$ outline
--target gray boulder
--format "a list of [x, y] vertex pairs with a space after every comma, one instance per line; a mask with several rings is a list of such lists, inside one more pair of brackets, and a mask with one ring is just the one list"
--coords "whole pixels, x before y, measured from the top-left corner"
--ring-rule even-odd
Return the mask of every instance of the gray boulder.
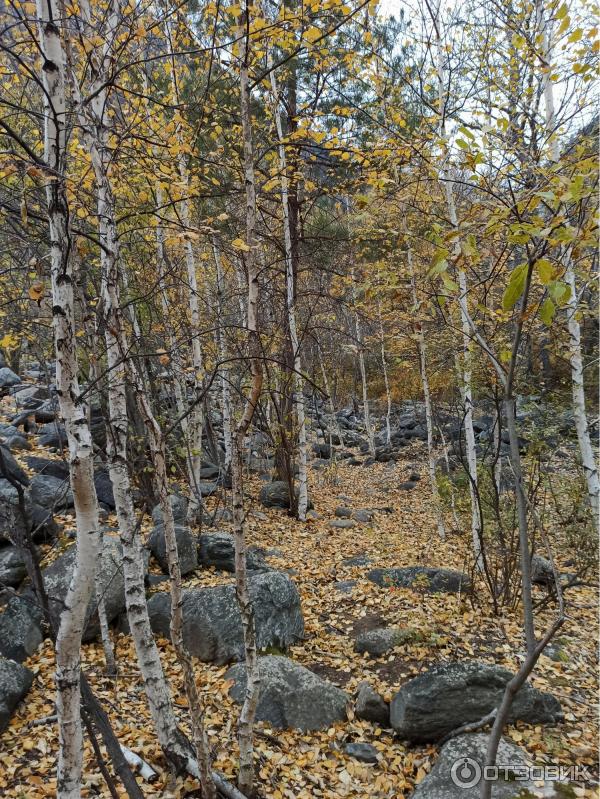
[[[109, 623], [125, 610], [125, 600], [124, 579], [122, 566], [123, 558], [121, 545], [117, 535], [106, 532], [104, 536], [103, 555], [98, 576], [106, 608], [107, 618]], [[44, 583], [50, 604], [56, 613], [60, 611], [70, 583], [75, 559], [75, 546], [70, 546], [56, 561], [42, 571]], [[86, 642], [94, 639], [99, 634], [99, 626], [95, 609], [97, 600], [93, 596], [87, 610], [87, 621], [83, 638]]]
[[[45, 436], [51, 434], [53, 429], [56, 433], [56, 426], [54, 423], [59, 413], [58, 399], [53, 397], [44, 402], [38, 404], [34, 411], [34, 418], [36, 423], [42, 425], [42, 424], [47, 426], [43, 433]], [[62, 428], [62, 434], [66, 431]]]
[[219, 477], [221, 471], [220, 467], [210, 462], [203, 462], [202, 467], [200, 470], [200, 478], [203, 480], [210, 480]]
[[63, 509], [73, 507], [74, 501], [73, 495], [70, 486], [69, 480], [45, 474], [38, 474], [31, 480], [30, 494], [33, 501], [37, 504], [48, 509]]
[[0, 658], [0, 732], [4, 731], [8, 726], [10, 720], [19, 703], [29, 691], [33, 682], [34, 675], [29, 669], [11, 660]]
[[26, 532], [26, 524], [20, 511], [19, 507], [18, 492], [7, 480], [0, 478], [0, 541], [5, 540], [15, 540]]
[[12, 424], [6, 423], [0, 423], [0, 437], [3, 438], [20, 435], [19, 429]]
[[32, 537], [35, 542], [39, 542], [51, 540], [57, 536], [59, 532], [59, 526], [54, 519], [51, 511], [37, 504], [31, 503], [27, 509], [27, 514], [32, 533]]
[[[256, 718], [260, 721], [265, 721], [280, 729], [293, 728], [305, 731], [323, 729], [337, 722], [346, 720], [349, 697], [346, 693], [302, 666], [285, 657], [269, 655], [259, 658], [260, 686], [260, 694]], [[244, 663], [238, 663], [225, 673], [225, 679], [234, 681], [230, 691], [232, 698], [239, 703], [243, 702], [246, 685], [246, 671]]]
[[19, 585], [26, 576], [26, 567], [20, 552], [16, 546], [8, 546], [0, 549], [0, 586], [6, 586], [15, 587]]
[[[259, 500], [264, 507], [272, 507], [285, 509], [289, 509], [290, 503], [288, 484], [284, 481], [274, 481], [263, 486], [260, 491], [259, 496]], [[308, 510], [314, 507], [312, 502], [308, 500]]]
[[0, 388], [7, 388], [21, 383], [21, 380], [17, 374], [8, 367], [5, 366], [0, 368]]
[[[54, 450], [59, 450], [64, 447], [66, 447], [68, 443], [66, 431], [64, 425], [50, 421], [40, 427], [39, 434], [39, 444]], [[38, 415], [36, 411], [36, 421], [38, 421]]]
[[[489, 733], [484, 733], [458, 735], [443, 746], [432, 770], [417, 786], [410, 799], [479, 799], [481, 788], [477, 766], [470, 763], [474, 760], [481, 769], [484, 765]], [[502, 737], [498, 748], [497, 763], [513, 767], [499, 773], [504, 778], [494, 781], [492, 791], [493, 799], [512, 799], [535, 794], [527, 792], [535, 787], [530, 781], [521, 779], [516, 781], [517, 769], [525, 767], [528, 761], [525, 751]]]
[[[182, 575], [188, 574], [196, 569], [198, 565], [197, 548], [197, 538], [191, 531], [189, 527], [176, 524], [175, 529], [175, 533], [180, 567]], [[158, 562], [163, 572], [168, 573], [168, 562], [165, 539], [164, 527], [160, 525], [154, 528], [151, 533], [148, 540], [148, 547]]]
[[343, 518], [336, 518], [338, 519], [333, 519], [328, 522], [328, 526], [332, 528], [343, 529], [349, 529], [353, 528], [357, 526], [357, 522], [351, 519]]
[[8, 448], [0, 444], [0, 477], [3, 479], [10, 477], [18, 483], [24, 486], [29, 485], [29, 479]]
[[[243, 634], [240, 614], [233, 584], [183, 591], [183, 636], [190, 653], [203, 661], [221, 664], [244, 658]], [[297, 588], [287, 574], [271, 571], [249, 577], [249, 590], [254, 608], [258, 650], [274, 647], [284, 650], [304, 637], [304, 625]], [[165, 593], [156, 593], [149, 599], [148, 607], [152, 629], [158, 635], [169, 638], [170, 608], [170, 597]]]
[[43, 639], [41, 627], [43, 614], [32, 594], [28, 592], [22, 596], [12, 596], [5, 609], [0, 615], [0, 655], [18, 662], [22, 662], [36, 651]]
[[315, 442], [312, 447], [313, 451], [317, 457], [324, 459], [330, 459], [332, 456], [332, 448], [329, 443]]
[[103, 470], [97, 470], [94, 475], [94, 482], [98, 501], [111, 510], [116, 508], [112, 484], [108, 472]]
[[534, 554], [531, 560], [531, 582], [534, 584], [546, 587], [553, 587], [555, 584], [554, 574], [551, 562], [547, 559], [537, 554]]
[[[514, 676], [510, 671], [499, 666], [469, 661], [451, 663], [435, 667], [404, 684], [392, 700], [390, 707], [390, 718], [392, 726], [400, 738], [416, 743], [422, 743], [438, 740], [461, 725], [480, 720], [500, 704], [506, 684]], [[562, 719], [562, 710], [559, 702], [553, 695], [539, 691], [526, 683], [517, 694], [514, 701], [509, 721], [522, 720], [531, 724], [554, 723]]]
[[4, 443], [6, 447], [10, 449], [11, 452], [30, 450], [32, 446], [28, 439], [21, 435], [12, 435], [4, 438]]
[[27, 466], [37, 473], [51, 476], [68, 481], [69, 477], [69, 466], [65, 461], [59, 460], [54, 460], [32, 455], [30, 456], [25, 456], [24, 460]]
[[[199, 547], [199, 560], [203, 567], [213, 567], [217, 569], [233, 573], [235, 569], [234, 556], [234, 542], [231, 534], [223, 532], [204, 533], [200, 538]], [[249, 547], [247, 551], [246, 564], [248, 569], [256, 571], [268, 569], [261, 550], [255, 547]]]
[[269, 508], [273, 507], [286, 509], [290, 507], [290, 501], [288, 484], [283, 481], [275, 481], [263, 486], [260, 491], [259, 498], [262, 505]]
[[430, 593], [446, 593], [469, 592], [471, 588], [471, 581], [468, 575], [458, 571], [439, 568], [434, 568], [418, 566], [412, 566], [403, 568], [379, 568], [371, 570], [367, 576], [370, 581], [382, 587], [420, 588]]
[[[187, 500], [184, 496], [177, 494], [173, 494], [169, 496], [169, 501], [173, 511], [174, 520], [176, 524], [185, 524], [187, 519], [187, 511], [188, 505]], [[160, 505], [156, 505], [152, 512], [152, 517], [154, 524], [158, 526], [163, 524], [163, 515]]]
[[14, 541], [27, 532], [27, 528], [31, 528], [33, 541], [47, 540], [57, 534], [58, 528], [49, 510], [31, 501], [26, 493], [25, 500], [25, 520], [19, 506], [18, 492], [8, 481], [0, 478], [0, 543], [6, 541]]
[[361, 682], [358, 687], [358, 690], [355, 702], [355, 713], [358, 718], [367, 721], [379, 724], [386, 727], [390, 727], [390, 713], [389, 706], [371, 685], [367, 682]]
[[31, 407], [30, 402], [37, 400], [44, 400], [49, 399], [50, 394], [48, 388], [42, 385], [29, 385], [23, 384], [17, 391], [15, 394], [15, 400], [17, 407]]
[[202, 480], [198, 482], [198, 490], [202, 497], [209, 497], [216, 493], [218, 489], [218, 483], [214, 482]]

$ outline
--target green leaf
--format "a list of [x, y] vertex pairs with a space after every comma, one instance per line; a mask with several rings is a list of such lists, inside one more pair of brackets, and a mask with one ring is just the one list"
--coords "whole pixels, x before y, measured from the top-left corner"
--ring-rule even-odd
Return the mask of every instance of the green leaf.
[[456, 140], [456, 143], [459, 148], [463, 150], [468, 150], [469, 146], [468, 142], [461, 138], [460, 138]]
[[437, 251], [434, 256], [427, 276], [432, 277], [445, 271], [448, 267], [447, 258], [449, 254], [449, 250], [442, 248]]
[[552, 280], [554, 276], [554, 268], [551, 262], [547, 259], [540, 259], [535, 262], [535, 267], [539, 277], [540, 281], [543, 285], [548, 285]]
[[552, 231], [552, 242], [562, 242], [569, 243], [573, 241], [576, 236], [576, 230], [562, 226]]
[[570, 297], [570, 287], [565, 283], [561, 281], [556, 281], [548, 284], [548, 291], [553, 300], [559, 305], [567, 301]]
[[504, 311], [511, 310], [522, 294], [524, 289], [527, 273], [528, 263], [521, 263], [512, 272], [509, 281], [502, 298], [502, 307]]
[[540, 317], [542, 321], [545, 325], [550, 326], [556, 312], [556, 307], [551, 298], [547, 298], [542, 305], [540, 309]]
[[441, 278], [445, 288], [449, 292], [453, 292], [458, 291], [458, 286], [448, 275], [445, 271], [441, 273]]

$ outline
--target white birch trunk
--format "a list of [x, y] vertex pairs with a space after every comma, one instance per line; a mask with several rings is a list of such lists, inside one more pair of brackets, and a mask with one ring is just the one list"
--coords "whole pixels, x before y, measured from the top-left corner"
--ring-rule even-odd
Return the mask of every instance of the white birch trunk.
[[[156, 229], [157, 264], [160, 284], [161, 305], [167, 331], [167, 337], [170, 353], [173, 377], [173, 388], [177, 410], [183, 435], [187, 441], [188, 420], [186, 402], [186, 386], [181, 367], [181, 360], [172, 327], [169, 323], [170, 312], [170, 306], [167, 289], [167, 274], [163, 224], [159, 222]], [[156, 189], [157, 204], [159, 208], [163, 205], [163, 198], [162, 189], [158, 183]]]
[[[417, 319], [418, 331], [418, 345], [420, 368], [426, 419], [429, 476], [434, 504], [436, 510], [438, 531], [439, 536], [443, 541], [445, 538], [445, 529], [441, 502], [436, 474], [433, 435], [433, 416], [427, 369], [427, 359], [426, 346], [422, 322]], [[416, 313], [419, 305], [411, 244], [407, 242], [407, 259], [411, 284], [414, 312]]]
[[356, 305], [355, 275], [354, 270], [352, 266], [351, 271], [351, 291], [354, 319], [356, 341], [357, 341], [359, 365], [361, 376], [361, 381], [363, 401], [363, 408], [365, 427], [369, 449], [370, 456], [375, 456], [375, 449], [373, 429], [371, 422], [367, 380], [362, 333], [358, 311]]
[[[569, 336], [569, 356], [571, 371], [572, 395], [574, 417], [582, 465], [585, 476], [589, 501], [593, 516], [595, 527], [600, 524], [600, 484], [598, 468], [589, 430], [586, 408], [581, 340], [581, 328], [577, 317], [578, 307], [578, 296], [571, 247], [564, 249], [564, 260], [565, 270], [564, 279], [570, 290], [568, 301], [567, 321]], [[558, 163], [560, 157], [559, 141], [556, 132], [556, 120], [553, 83], [550, 78], [552, 65], [552, 38], [551, 21], [546, 19], [543, 0], [536, 2], [536, 14], [538, 26], [542, 35], [542, 84], [545, 102], [546, 128], [551, 160]]]
[[386, 397], [386, 415], [385, 419], [386, 425], [386, 444], [389, 448], [391, 444], [391, 409], [392, 405], [390, 388], [385, 347], [385, 341], [380, 299], [378, 298], [377, 302], [378, 306], [378, 315], [380, 343], [382, 367]]
[[[196, 260], [192, 242], [187, 240], [184, 246], [187, 277], [186, 288], [190, 320], [191, 344], [191, 358], [193, 373], [193, 407], [190, 411], [187, 420], [187, 435], [188, 455], [187, 459], [190, 500], [188, 508], [188, 521], [193, 524], [198, 520], [202, 506], [202, 499], [200, 487], [200, 474], [202, 466], [202, 442], [204, 422], [203, 403], [201, 399], [204, 381], [204, 369], [202, 347], [200, 336], [200, 315]], [[178, 157], [178, 169], [181, 181], [185, 189], [189, 194], [189, 173], [185, 154], [181, 151]], [[177, 65], [172, 55], [171, 60], [171, 84], [175, 105], [179, 108], [180, 101], [179, 88], [177, 82]], [[181, 218], [186, 232], [191, 232], [191, 218], [189, 198], [185, 196], [181, 204]], [[170, 13], [164, 23], [171, 53], [174, 53], [169, 21]], [[175, 131], [181, 135], [181, 130], [179, 126]]]
[[565, 256], [566, 264], [565, 281], [570, 289], [568, 306], [569, 355], [570, 359], [573, 405], [574, 416], [582, 464], [584, 470], [589, 500], [596, 529], [600, 522], [600, 485], [598, 468], [590, 435], [586, 411], [583, 364], [581, 345], [581, 331], [579, 322], [577, 318], [578, 306], [578, 299], [576, 283], [572, 260], [571, 252], [567, 251]]
[[[131, 382], [146, 427], [164, 522], [166, 547], [170, 573], [172, 614], [171, 625], [172, 641], [182, 668], [190, 709], [192, 733], [203, 796], [214, 799], [215, 791], [211, 773], [209, 750], [204, 730], [202, 707], [195, 682], [190, 658], [183, 645], [181, 579], [172, 509], [169, 502], [166, 463], [161, 432], [153, 416], [139, 372], [129, 355], [130, 351], [120, 302], [119, 281], [120, 262], [114, 202], [108, 172], [110, 157], [108, 142], [112, 122], [107, 112], [108, 100], [106, 86], [111, 55], [120, 20], [118, 8], [114, 1], [109, 6], [102, 55], [97, 61], [94, 81], [90, 87], [91, 101], [83, 104], [77, 78], [73, 74], [73, 84], [77, 87], [78, 115], [94, 171], [98, 200], [99, 233], [102, 271], [102, 296], [105, 318], [105, 337], [109, 370], [109, 394], [112, 426], [117, 435], [111, 451], [111, 473], [123, 536], [127, 608], [132, 610], [132, 624], [138, 657], [148, 655], [149, 662], [141, 664], [158, 735], [168, 755], [182, 766], [190, 760], [176, 728], [172, 707], [149, 626], [144, 593], [142, 567], [126, 463], [127, 421], [125, 398], [125, 379]], [[91, 28], [94, 24], [88, 0], [81, 0], [82, 20]], [[132, 599], [138, 606], [134, 610]]]
[[225, 472], [229, 472], [231, 467], [232, 453], [231, 401], [228, 369], [225, 365], [227, 358], [223, 329], [224, 281], [223, 269], [220, 255], [215, 243], [213, 241], [213, 252], [216, 270], [217, 320], [215, 332], [218, 356], [221, 364], [219, 371], [221, 390], [221, 406], [223, 421], [223, 427], [225, 454], [224, 464]]
[[[459, 287], [458, 299], [460, 308], [463, 344], [463, 356], [461, 368], [461, 397], [463, 408], [463, 415], [471, 507], [471, 531], [474, 560], [476, 569], [483, 572], [482, 535], [478, 496], [477, 460], [473, 416], [470, 329], [468, 306], [468, 290], [466, 274], [459, 262], [457, 268]], [[443, 43], [440, 30], [440, 9], [439, 4], [434, 10], [429, 9], [433, 25], [436, 50], [436, 66], [438, 85], [439, 136], [442, 149], [442, 157], [439, 169], [439, 178], [444, 192], [449, 219], [453, 229], [458, 232], [458, 220], [453, 185], [447, 165], [448, 153], [448, 146], [445, 122], [446, 106], [445, 98], [447, 89], [443, 61]], [[453, 253], [455, 260], [460, 262], [462, 251], [460, 239], [456, 237]]]
[[267, 59], [273, 100], [272, 105], [278, 139], [278, 151], [280, 175], [286, 270], [286, 296], [287, 314], [293, 358], [294, 369], [293, 382], [294, 387], [293, 402], [298, 428], [298, 454], [299, 458], [298, 487], [298, 518], [305, 522], [308, 505], [307, 448], [306, 417], [305, 413], [300, 345], [297, 331], [295, 289], [291, 233], [289, 219], [287, 166], [282, 125], [279, 109], [279, 97], [271, 50], [269, 49]]
[[98, 511], [93, 475], [93, 445], [85, 407], [80, 398], [75, 332], [73, 271], [71, 262], [65, 177], [66, 157], [65, 113], [66, 109], [66, 62], [58, 24], [61, 14], [53, 0], [37, 0], [40, 46], [44, 62], [42, 77], [44, 88], [44, 133], [45, 159], [54, 179], [47, 181], [46, 192], [50, 233], [53, 322], [56, 357], [56, 382], [60, 413], [65, 425], [68, 440], [70, 480], [73, 493], [77, 524], [76, 553], [73, 575], [60, 618], [56, 643], [57, 714], [59, 733], [57, 795], [62, 799], [80, 799], [83, 741], [80, 707], [80, 649], [87, 607], [94, 591], [94, 576], [98, 547]]
[[249, 78], [249, 47], [250, 8], [247, 0], [239, 19], [239, 29], [241, 37], [240, 80], [240, 108], [243, 144], [243, 164], [246, 204], [246, 244], [248, 248], [245, 257], [248, 281], [247, 300], [247, 328], [248, 354], [252, 379], [251, 390], [235, 432], [232, 450], [232, 497], [235, 556], [236, 592], [243, 626], [246, 673], [247, 678], [245, 696], [238, 723], [239, 764], [238, 789], [249, 797], [252, 793], [254, 778], [254, 765], [253, 761], [254, 743], [253, 729], [260, 689], [254, 612], [248, 588], [246, 559], [245, 522], [242, 476], [242, 460], [243, 444], [261, 393], [263, 378], [258, 321], [259, 278], [256, 257], [257, 244], [255, 234], [257, 217]]
[[[317, 342], [317, 347], [323, 384], [328, 400], [329, 407], [333, 425], [335, 425], [337, 434], [340, 442], [343, 444], [344, 441], [341, 428], [336, 415], [332, 396], [330, 390], [329, 383], [324, 363], [324, 357], [320, 346]], [[329, 444], [333, 452], [333, 446], [331, 432], [330, 430]]]

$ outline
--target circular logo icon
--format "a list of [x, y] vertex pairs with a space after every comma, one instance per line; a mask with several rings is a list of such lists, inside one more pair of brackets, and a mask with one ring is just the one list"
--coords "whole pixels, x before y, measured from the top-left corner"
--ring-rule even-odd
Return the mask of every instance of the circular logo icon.
[[457, 787], [466, 788], [470, 788], [476, 786], [480, 781], [482, 773], [482, 769], [479, 763], [475, 760], [468, 757], [459, 759], [454, 763], [451, 769], [451, 777], [452, 781]]

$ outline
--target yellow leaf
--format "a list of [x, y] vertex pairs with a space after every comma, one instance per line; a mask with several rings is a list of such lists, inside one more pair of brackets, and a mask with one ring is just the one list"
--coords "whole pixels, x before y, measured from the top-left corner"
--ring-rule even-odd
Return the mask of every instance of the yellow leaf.
[[11, 334], [6, 334], [0, 341], [0, 347], [7, 349], [14, 347], [19, 343], [19, 340]]
[[312, 43], [321, 37], [322, 33], [320, 29], [316, 26], [312, 26], [304, 32], [303, 37], [308, 41]]
[[44, 283], [37, 281], [30, 286], [28, 292], [29, 298], [34, 301], [39, 302], [43, 296], [44, 292]]
[[244, 240], [240, 238], [235, 238], [231, 243], [234, 248], [242, 251], [247, 252], [251, 249]]

